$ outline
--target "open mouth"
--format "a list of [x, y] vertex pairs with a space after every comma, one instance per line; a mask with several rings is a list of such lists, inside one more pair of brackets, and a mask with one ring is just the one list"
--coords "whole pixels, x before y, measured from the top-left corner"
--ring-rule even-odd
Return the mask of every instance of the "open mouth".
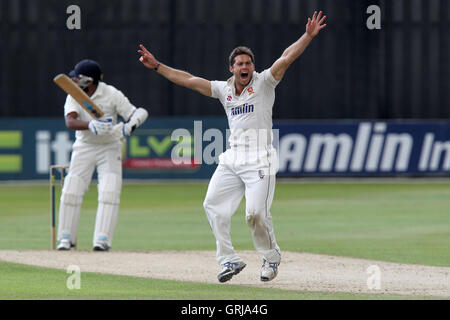
[[242, 72], [241, 75], [241, 79], [243, 80], [247, 80], [249, 76], [249, 73], [247, 72]]

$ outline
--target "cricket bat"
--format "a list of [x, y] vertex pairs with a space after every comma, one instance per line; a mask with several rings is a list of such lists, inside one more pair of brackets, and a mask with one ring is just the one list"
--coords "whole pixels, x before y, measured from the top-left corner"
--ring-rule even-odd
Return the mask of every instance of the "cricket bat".
[[103, 112], [81, 88], [65, 74], [58, 74], [54, 79], [55, 83], [75, 100], [94, 118], [97, 119], [101, 118], [104, 114]]

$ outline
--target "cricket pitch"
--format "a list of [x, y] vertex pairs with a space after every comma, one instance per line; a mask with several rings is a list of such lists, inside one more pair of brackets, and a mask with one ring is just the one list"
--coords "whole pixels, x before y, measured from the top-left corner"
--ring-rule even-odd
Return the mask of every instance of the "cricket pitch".
[[[239, 274], [223, 285], [238, 285], [288, 290], [317, 291], [395, 295], [450, 297], [450, 267], [439, 267], [385, 262], [305, 253], [283, 252], [282, 260], [277, 278], [270, 282], [260, 282], [259, 277], [261, 258], [255, 251], [239, 251], [241, 258], [247, 263], [247, 267]], [[64, 269], [71, 265], [77, 265], [82, 272], [91, 272], [170, 280], [194, 282], [209, 284], [218, 284], [217, 275], [220, 269], [215, 260], [215, 251], [164, 251], [136, 252], [114, 251], [108, 252], [72, 251], [67, 252], [22, 250], [18, 251], [5, 250], [0, 252], [0, 260], [36, 266]], [[378, 281], [379, 286], [374, 286], [372, 271], [379, 270]]]

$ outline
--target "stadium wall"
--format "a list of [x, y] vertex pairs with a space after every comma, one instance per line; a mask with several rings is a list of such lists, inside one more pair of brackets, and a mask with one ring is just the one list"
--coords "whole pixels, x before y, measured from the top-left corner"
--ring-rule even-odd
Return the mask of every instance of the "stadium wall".
[[[65, 95], [51, 81], [56, 74], [69, 72], [80, 59], [89, 58], [99, 61], [103, 68], [106, 82], [122, 90], [135, 105], [148, 108], [153, 116], [222, 116], [223, 110], [216, 101], [175, 85], [144, 68], [138, 60], [137, 47], [142, 42], [164, 63], [210, 80], [225, 80], [230, 76], [227, 65], [228, 56], [233, 48], [245, 44], [254, 50], [256, 70], [261, 71], [270, 66], [286, 48], [303, 34], [308, 17], [318, 8], [327, 14], [327, 28], [311, 44], [298, 61], [293, 64], [278, 87], [274, 110], [274, 119], [450, 119], [450, 100], [448, 94], [450, 82], [450, 1], [446, 0], [239, 0], [79, 0], [75, 2], [70, 0], [1, 0], [0, 5], [0, 71], [0, 117], [60, 117]], [[369, 30], [366, 25], [368, 7], [375, 4], [381, 8], [381, 30]], [[81, 29], [69, 30], [66, 25], [69, 15], [65, 12], [71, 4], [77, 4], [81, 11]]]

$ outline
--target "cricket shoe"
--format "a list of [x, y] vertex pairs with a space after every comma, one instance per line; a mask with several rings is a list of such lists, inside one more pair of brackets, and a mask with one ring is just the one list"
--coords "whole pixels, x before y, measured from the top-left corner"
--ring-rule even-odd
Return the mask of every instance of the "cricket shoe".
[[231, 262], [227, 262], [223, 264], [222, 265], [222, 269], [218, 276], [219, 283], [220, 282], [225, 282], [229, 280], [235, 275], [236, 275], [240, 272], [246, 267], [246, 263], [242, 261], [238, 262], [234, 262], [236, 263]]
[[94, 251], [102, 251], [104, 252], [109, 251], [110, 247], [105, 243], [98, 243], [94, 245], [93, 250]]
[[71, 248], [75, 246], [75, 245], [70, 242], [70, 240], [66, 239], [62, 239], [59, 243], [57, 247], [57, 250], [63, 251], [67, 251], [71, 249]]
[[261, 269], [261, 273], [260, 277], [261, 281], [265, 282], [273, 280], [277, 275], [278, 273], [278, 267], [280, 263], [278, 262], [273, 263], [269, 262], [265, 259], [263, 259], [263, 263]]

